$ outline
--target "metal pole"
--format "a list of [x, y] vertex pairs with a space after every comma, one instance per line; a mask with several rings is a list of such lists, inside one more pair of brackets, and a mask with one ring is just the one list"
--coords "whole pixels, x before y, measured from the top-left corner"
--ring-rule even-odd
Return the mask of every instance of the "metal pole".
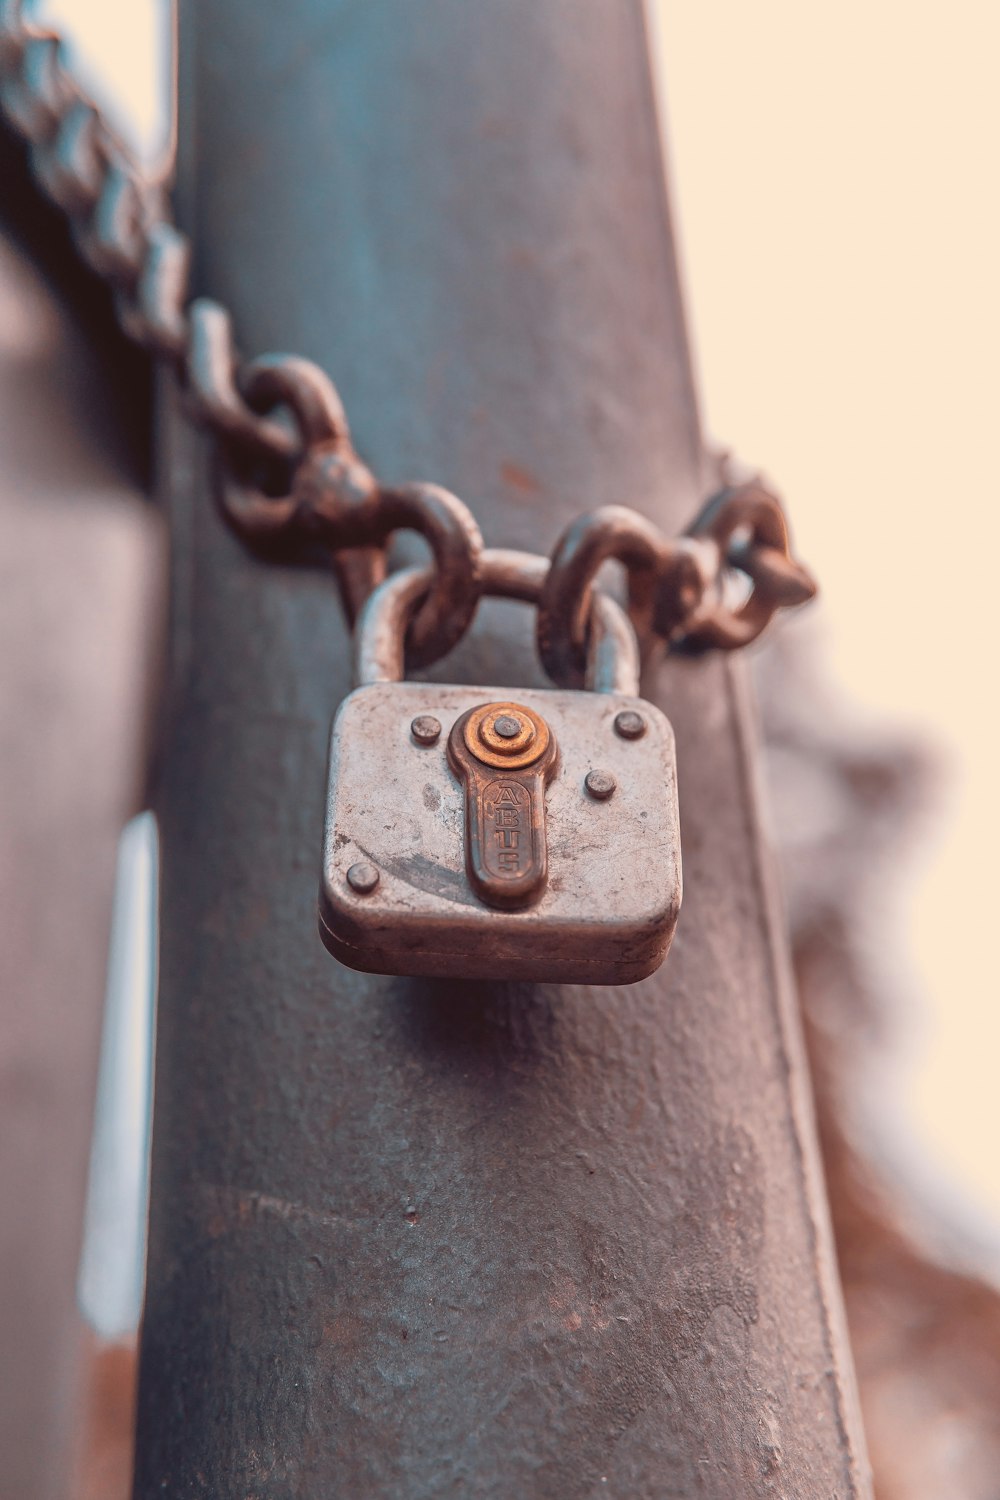
[[[328, 718], [349, 683], [349, 647], [331, 580], [254, 562], [219, 524], [202, 451], [176, 418], [170, 425], [167, 481], [174, 526], [173, 679], [162, 785], [163, 935], [149, 1275], [140, 1396], [137, 1495], [466, 1496], [843, 1496], [868, 1494], [797, 1023], [760, 846], [740, 674], [720, 660], [671, 665], [646, 686], [674, 719], [679, 745], [687, 895], [675, 949], [657, 977], [622, 991], [363, 978], [332, 963], [316, 935], [315, 903]], [[679, 527], [702, 497], [703, 465], [640, 4], [635, 0], [286, 1], [281, 7], [201, 0], [181, 8], [182, 214], [198, 246], [197, 286], [232, 304], [247, 353], [290, 347], [322, 361], [338, 380], [361, 452], [387, 480], [433, 477], [472, 503], [490, 544], [546, 549], [572, 514], [619, 499]], [[524, 621], [501, 609], [437, 676], [489, 682], [539, 682]]]

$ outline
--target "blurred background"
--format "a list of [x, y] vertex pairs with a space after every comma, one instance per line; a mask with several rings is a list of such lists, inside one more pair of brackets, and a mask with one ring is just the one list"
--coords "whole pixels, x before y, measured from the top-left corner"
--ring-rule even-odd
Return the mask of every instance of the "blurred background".
[[1000, 1201], [995, 1072], [1000, 1049], [1000, 985], [992, 958], [995, 885], [991, 864], [1000, 833], [992, 659], [996, 646], [994, 557], [1000, 540], [1000, 498], [994, 452], [1000, 337], [1000, 214], [993, 189], [1000, 114], [993, 64], [1000, 46], [1000, 11], [986, 0], [917, 4], [853, 0], [828, 10], [777, 0], [751, 6], [706, 0], [660, 0], [654, 5], [675, 203], [706, 431], [746, 461], [763, 466], [789, 501], [798, 544], [822, 577], [822, 601], [811, 622], [821, 658], [858, 715], [910, 731], [939, 768], [919, 848], [907, 847], [899, 858], [897, 977], [907, 1016], [896, 1036], [892, 1094], [923, 1165], [942, 1188], [954, 1189], [995, 1248], [1000, 1238]]
[[[994, 573], [1000, 538], [992, 432], [998, 389], [1000, 222], [993, 182], [1000, 103], [994, 79], [1000, 12], [985, 0], [912, 6], [897, 0], [850, 0], [833, 10], [778, 0], [648, 0], [691, 331], [707, 435], [743, 462], [762, 467], [789, 505], [798, 550], [820, 576], [823, 598], [807, 618], [792, 618], [758, 661], [776, 832], [788, 879], [791, 919], [807, 930], [799, 856], [826, 850], [825, 880], [839, 886], [874, 1001], [853, 1016], [852, 1130], [889, 1178], [911, 1184], [913, 1232], [991, 1282], [1000, 1277], [1000, 1189], [995, 1072], [1000, 1049], [1000, 998], [993, 956], [993, 852], [1000, 842], [1000, 791], [994, 769]], [[80, 1296], [89, 1325], [106, 1344], [128, 1344], [140, 1308], [142, 1187], [147, 1105], [142, 1086], [148, 1072], [156, 838], [148, 821], [130, 825], [123, 847]], [[80, 72], [154, 171], [170, 153], [170, 13], [166, 0], [44, 0], [34, 12], [71, 35]], [[49, 314], [22, 270], [5, 264], [0, 279], [7, 354], [37, 337]], [[866, 765], [887, 773], [881, 818], [809, 781], [806, 762], [856, 768], [859, 745]], [[153, 544], [138, 540], [121, 563], [121, 579], [147, 567]], [[116, 1482], [91, 1464], [88, 1493], [110, 1495]], [[93, 475], [93, 491], [127, 497], [110, 472]], [[123, 675], [118, 706], [142, 695]], [[159, 598], [145, 573], [144, 599]]]

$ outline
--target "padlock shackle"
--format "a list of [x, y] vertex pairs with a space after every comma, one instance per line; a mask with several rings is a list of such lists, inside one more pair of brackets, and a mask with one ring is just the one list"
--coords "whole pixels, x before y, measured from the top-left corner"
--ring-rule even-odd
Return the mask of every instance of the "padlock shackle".
[[[408, 624], [433, 580], [433, 568], [413, 566], [392, 573], [367, 599], [357, 619], [355, 642], [355, 682], [359, 686], [402, 680], [405, 668], [405, 637]], [[635, 631], [624, 609], [608, 593], [593, 589], [586, 683], [590, 691], [636, 696], [639, 692], [639, 652]], [[547, 557], [510, 549], [488, 549], [482, 554], [483, 596], [511, 599], [537, 605], [549, 569]]]

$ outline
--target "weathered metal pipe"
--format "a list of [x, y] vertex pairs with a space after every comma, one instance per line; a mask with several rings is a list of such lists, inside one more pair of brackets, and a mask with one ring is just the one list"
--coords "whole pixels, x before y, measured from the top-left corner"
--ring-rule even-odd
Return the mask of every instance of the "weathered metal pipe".
[[[721, 659], [672, 664], [646, 684], [678, 730], [686, 901], [672, 956], [651, 980], [622, 991], [374, 979], [336, 966], [316, 936], [315, 905], [328, 718], [349, 684], [350, 652], [332, 579], [255, 562], [218, 521], [202, 447], [174, 416], [165, 471], [175, 536], [173, 673], [162, 782], [163, 936], [148, 1294], [142, 1356], [136, 1493], [398, 1497], [841, 1496], [868, 1494], [799, 1034], [757, 823], [740, 673]], [[181, 215], [196, 240], [198, 288], [231, 304], [246, 353], [289, 347], [322, 361], [339, 382], [360, 452], [387, 482], [433, 477], [473, 505], [490, 545], [547, 550], [572, 514], [620, 498], [679, 529], [702, 499], [703, 465], [640, 3], [560, 0], [373, 0], [368, 4], [203, 0], [182, 8]], [[450, 680], [538, 683], [527, 624], [498, 607], [443, 672]]]

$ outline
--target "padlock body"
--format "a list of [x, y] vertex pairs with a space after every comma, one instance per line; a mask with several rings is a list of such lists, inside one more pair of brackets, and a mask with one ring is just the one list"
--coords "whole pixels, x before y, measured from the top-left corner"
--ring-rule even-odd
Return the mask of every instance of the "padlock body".
[[[320, 906], [320, 936], [335, 958], [360, 971], [401, 975], [600, 984], [631, 984], [657, 969], [669, 948], [681, 900], [681, 869], [674, 736], [666, 716], [646, 701], [622, 695], [399, 682], [357, 688], [340, 707], [332, 731]], [[548, 867], [546, 884], [538, 900], [522, 910], [502, 910], [477, 898], [467, 873], [464, 791], [448, 761], [447, 742], [452, 726], [468, 709], [511, 697], [544, 717], [558, 742], [558, 763], [545, 797]], [[441, 734], [434, 744], [417, 743], [410, 726], [423, 715], [441, 723]], [[624, 738], [614, 727], [618, 714], [638, 712], [646, 728], [640, 738]], [[588, 772], [608, 772], [616, 785], [603, 801], [587, 792]], [[358, 866], [375, 867], [378, 877], [373, 889], [358, 891], [347, 877]]]

